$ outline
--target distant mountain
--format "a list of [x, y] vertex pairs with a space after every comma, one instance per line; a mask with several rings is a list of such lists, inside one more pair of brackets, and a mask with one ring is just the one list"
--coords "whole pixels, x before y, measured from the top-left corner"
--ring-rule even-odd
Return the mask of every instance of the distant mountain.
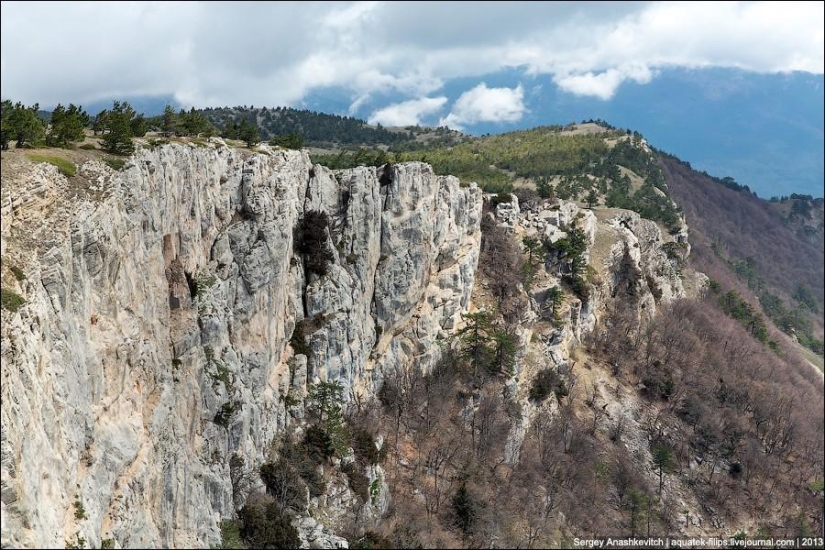
[[[730, 176], [764, 197], [797, 193], [822, 197], [825, 171], [825, 140], [823, 136], [825, 96], [825, 76], [806, 73], [764, 75], [733, 69], [663, 69], [647, 84], [627, 82], [619, 87], [614, 97], [607, 101], [592, 97], [574, 95], [559, 89], [547, 76], [531, 74], [522, 68], [510, 68], [493, 74], [447, 81], [443, 87], [429, 95], [449, 98], [443, 109], [422, 119], [422, 124], [435, 124], [449, 112], [460, 95], [483, 81], [490, 88], [523, 86], [523, 117], [515, 122], [476, 121], [465, 125], [464, 132], [474, 135], [503, 132], [553, 124], [566, 124], [592, 118], [602, 118], [619, 127], [637, 130], [658, 147], [688, 161], [696, 168], [718, 176]], [[345, 112], [352, 99], [347, 90], [328, 88], [312, 92], [303, 102], [304, 107], [329, 112]], [[361, 102], [352, 114], [366, 119], [378, 109], [410, 98], [397, 93], [377, 94]]]

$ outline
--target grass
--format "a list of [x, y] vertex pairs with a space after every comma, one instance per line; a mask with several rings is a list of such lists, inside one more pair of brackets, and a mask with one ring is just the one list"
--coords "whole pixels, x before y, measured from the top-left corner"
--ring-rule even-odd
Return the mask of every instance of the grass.
[[18, 311], [22, 305], [24, 305], [26, 301], [24, 298], [13, 291], [2, 287], [0, 290], [0, 307], [14, 313]]
[[118, 159], [104, 158], [103, 161], [111, 168], [116, 171], [122, 170], [126, 163], [126, 161], [122, 159]]
[[825, 360], [822, 356], [818, 355], [809, 349], [801, 345], [796, 345], [801, 355], [810, 363], [819, 369], [820, 371], [825, 372]]
[[58, 156], [29, 153], [27, 155], [30, 160], [37, 163], [48, 163], [57, 167], [60, 173], [67, 177], [71, 177], [75, 175], [77, 170], [75, 165], [68, 160]]
[[27, 278], [25, 274], [20, 268], [15, 266], [10, 266], [10, 270], [18, 281], [22, 281], [26, 279]]

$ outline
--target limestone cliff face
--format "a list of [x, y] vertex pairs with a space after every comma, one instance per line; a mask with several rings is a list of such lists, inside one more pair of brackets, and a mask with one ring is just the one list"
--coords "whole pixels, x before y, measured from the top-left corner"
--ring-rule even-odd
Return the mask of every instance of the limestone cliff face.
[[[55, 547], [81, 536], [93, 547], [110, 537], [123, 547], [204, 547], [219, 542], [218, 520], [234, 510], [228, 460], [236, 452], [252, 467], [263, 461], [271, 442], [290, 419], [288, 408], [314, 380], [338, 380], [352, 394], [372, 390], [385, 371], [414, 364], [426, 367], [469, 303], [479, 248], [482, 197], [477, 186], [461, 187], [456, 178], [436, 176], [428, 165], [411, 163], [381, 169], [359, 168], [333, 174], [300, 152], [269, 150], [251, 156], [216, 143], [206, 147], [175, 145], [140, 150], [119, 174], [94, 161], [80, 170], [94, 185], [68, 202], [69, 184], [53, 169], [39, 165], [23, 187], [5, 194], [2, 232], [4, 257], [17, 257], [28, 278], [15, 286], [27, 301], [17, 313], [2, 311], [2, 546]], [[328, 243], [334, 257], [327, 276], [311, 275], [293, 249], [293, 229], [311, 209], [329, 214]], [[32, 202], [45, 196], [69, 206], [40, 214], [37, 246], [25, 244], [26, 224], [34, 220]], [[289, 339], [303, 319], [309, 356], [295, 354]]]

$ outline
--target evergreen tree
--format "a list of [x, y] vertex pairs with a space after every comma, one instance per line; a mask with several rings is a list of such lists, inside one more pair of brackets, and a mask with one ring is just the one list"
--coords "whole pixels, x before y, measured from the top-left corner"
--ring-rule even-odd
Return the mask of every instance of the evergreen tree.
[[146, 120], [143, 114], [139, 114], [132, 117], [129, 122], [131, 135], [135, 137], [144, 137], [148, 129], [148, 125]]
[[522, 242], [528, 255], [528, 263], [531, 265], [544, 262], [545, 249], [538, 237], [523, 237]]
[[661, 495], [663, 484], [663, 474], [670, 471], [673, 465], [673, 456], [671, 451], [665, 444], [659, 443], [653, 449], [653, 466], [659, 470], [659, 495]]
[[34, 145], [42, 141], [45, 134], [45, 125], [42, 119], [38, 116], [39, 104], [35, 104], [30, 107], [26, 107], [19, 102], [10, 107], [10, 102], [4, 102], [2, 116], [5, 122], [5, 132], [4, 141], [13, 139], [16, 140], [16, 147], [21, 148], [26, 144]]
[[466, 322], [466, 326], [458, 333], [464, 346], [463, 354], [471, 362], [474, 374], [487, 369], [493, 359], [493, 353], [489, 345], [492, 328], [492, 321], [489, 313], [482, 311], [462, 315], [463, 320]]
[[462, 483], [451, 501], [456, 520], [456, 525], [461, 529], [462, 533], [465, 538], [471, 534], [478, 515], [478, 503], [474, 496], [467, 488], [465, 483]]
[[498, 373], [504, 374], [508, 376], [512, 376], [514, 367], [516, 362], [516, 354], [517, 348], [515, 336], [511, 333], [505, 330], [495, 330], [492, 335], [494, 365]]
[[92, 123], [93, 135], [97, 136], [99, 132], [100, 133], [105, 133], [108, 125], [109, 110], [103, 109], [96, 115]]
[[596, 190], [591, 188], [586, 198], [586, 200], [588, 204], [588, 208], [592, 209], [594, 203], [597, 203], [598, 199], [598, 196]]
[[46, 143], [51, 146], [58, 147], [66, 147], [72, 142], [84, 140], [84, 125], [88, 123], [89, 117], [81, 108], [71, 104], [68, 109], [64, 108], [61, 104], [58, 104], [52, 113], [49, 132], [46, 138]]
[[294, 132], [289, 134], [276, 136], [269, 141], [270, 145], [278, 146], [291, 149], [301, 149], [304, 145], [304, 139], [296, 132]]
[[12, 130], [8, 120], [13, 108], [12, 102], [9, 100], [3, 100], [0, 109], [0, 147], [4, 150], [8, 150], [10, 141], [12, 136]]
[[134, 145], [132, 141], [132, 127], [131, 123], [135, 113], [131, 106], [126, 102], [122, 103], [115, 101], [112, 110], [108, 112], [105, 118], [106, 123], [105, 128], [109, 130], [104, 136], [102, 143], [104, 150], [113, 154], [124, 155], [131, 154], [134, 150]]
[[251, 148], [260, 141], [259, 133], [257, 127], [245, 119], [242, 119], [238, 132], [239, 138], [246, 143], [247, 147]]
[[564, 295], [563, 291], [557, 286], [555, 286], [548, 290], [546, 300], [550, 305], [551, 309], [551, 313], [554, 320], [558, 321], [558, 309], [561, 305], [563, 303]]
[[166, 105], [162, 118], [162, 122], [161, 129], [164, 134], [168, 135], [172, 135], [176, 133], [178, 129], [179, 120], [174, 110], [170, 105]]

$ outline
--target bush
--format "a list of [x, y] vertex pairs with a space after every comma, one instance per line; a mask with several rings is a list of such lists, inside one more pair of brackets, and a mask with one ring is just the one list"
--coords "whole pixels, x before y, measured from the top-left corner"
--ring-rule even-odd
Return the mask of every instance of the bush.
[[370, 498], [370, 486], [369, 479], [363, 474], [355, 463], [347, 463], [341, 467], [341, 471], [347, 475], [349, 486], [353, 493], [365, 502]]
[[126, 161], [122, 159], [103, 159], [103, 162], [107, 164], [111, 168], [116, 171], [122, 170], [126, 163]]
[[238, 522], [233, 520], [222, 520], [220, 524], [221, 536], [221, 548], [238, 550], [246, 548], [242, 541], [240, 533], [240, 528]]
[[456, 524], [461, 530], [465, 536], [470, 535], [472, 531], [478, 515], [479, 503], [473, 494], [467, 489], [466, 484], [462, 483], [452, 500], [452, 506]]
[[14, 313], [18, 311], [20, 307], [26, 303], [26, 300], [15, 292], [5, 288], [1, 288], [0, 291], [0, 306], [4, 309]]
[[230, 425], [232, 418], [237, 411], [237, 405], [231, 402], [227, 402], [222, 405], [220, 410], [216, 414], [214, 420], [215, 423], [222, 426], [226, 429]]
[[81, 500], [77, 499], [74, 503], [75, 511], [75, 518], [79, 520], [83, 520], [88, 518], [85, 509]]
[[327, 242], [327, 232], [329, 225], [329, 218], [325, 212], [311, 210], [306, 213], [295, 229], [294, 234], [295, 251], [305, 257], [305, 264], [309, 272], [322, 276], [327, 274], [329, 264], [333, 261], [334, 257]]
[[18, 281], [22, 281], [26, 279], [27, 278], [24, 272], [19, 268], [15, 266], [10, 266], [10, 270]]
[[335, 446], [331, 435], [323, 428], [317, 425], [313, 425], [308, 428], [305, 434], [304, 443], [309, 457], [316, 462], [319, 463], [335, 455]]
[[31, 153], [27, 155], [32, 162], [41, 163], [47, 163], [56, 166], [61, 174], [67, 177], [73, 177], [76, 173], [76, 166], [71, 162], [66, 159], [56, 156], [36, 154]]
[[323, 479], [317, 470], [317, 463], [312, 461], [305, 446], [290, 442], [284, 444], [280, 452], [281, 460], [286, 461], [297, 473], [306, 484], [312, 497], [316, 497], [322, 495], [325, 490], [325, 484]]
[[249, 547], [258, 548], [300, 548], [300, 541], [297, 530], [291, 523], [291, 516], [275, 502], [266, 503], [259, 500], [246, 503], [239, 513], [239, 517], [244, 525], [241, 531], [241, 536]]
[[384, 447], [380, 451], [376, 445], [375, 440], [371, 432], [363, 428], [357, 428], [353, 433], [351, 442], [356, 458], [364, 464], [371, 465], [379, 464], [385, 457]]
[[[96, 150], [97, 148], [94, 144], [90, 143], [86, 143], [79, 146], [79, 149], [88, 150]], [[111, 539], [103, 539], [106, 540], [113, 540]]]
[[260, 476], [266, 487], [267, 493], [271, 495], [285, 508], [301, 509], [307, 505], [305, 485], [296, 469], [287, 460], [282, 457], [279, 461], [264, 463], [260, 468]]
[[528, 394], [529, 399], [536, 402], [544, 401], [551, 393], [555, 393], [557, 398], [568, 395], [569, 391], [566, 385], [559, 375], [553, 369], [545, 369], [538, 374], [534, 379]]

